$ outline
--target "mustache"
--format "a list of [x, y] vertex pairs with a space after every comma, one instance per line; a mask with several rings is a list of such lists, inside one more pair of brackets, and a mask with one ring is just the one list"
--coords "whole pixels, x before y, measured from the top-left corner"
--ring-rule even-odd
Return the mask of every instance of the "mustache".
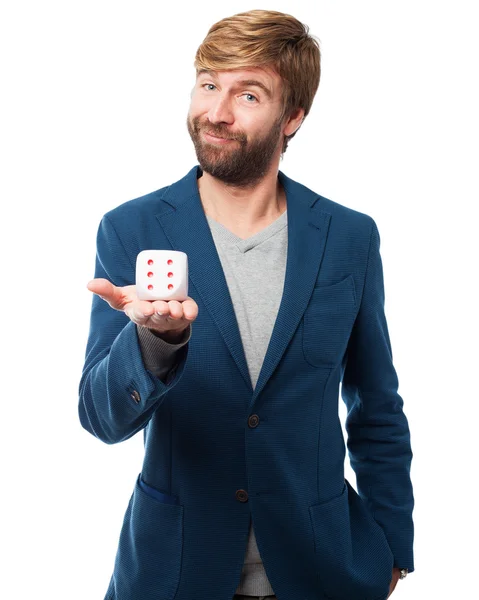
[[220, 134], [216, 132], [206, 131], [205, 133], [209, 134], [215, 137], [226, 139], [235, 139], [224, 135], [220, 135]]
[[226, 139], [236, 139], [238, 138], [228, 136], [228, 135], [221, 132], [214, 131], [203, 129], [204, 132], [213, 136]]

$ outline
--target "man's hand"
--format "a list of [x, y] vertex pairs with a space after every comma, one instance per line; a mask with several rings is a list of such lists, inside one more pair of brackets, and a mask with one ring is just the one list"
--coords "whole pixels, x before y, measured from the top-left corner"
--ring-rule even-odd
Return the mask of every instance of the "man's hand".
[[392, 581], [391, 579], [389, 590], [389, 594], [387, 598], [389, 598], [393, 592], [396, 586], [400, 576], [400, 569], [398, 568], [393, 568], [392, 577]]
[[113, 309], [122, 311], [135, 323], [153, 330], [168, 337], [178, 336], [195, 320], [198, 314], [198, 305], [190, 296], [183, 303], [175, 300], [166, 301], [160, 300], [150, 301], [138, 299], [135, 285], [120, 287], [114, 285], [106, 279], [99, 278], [91, 280], [86, 287], [107, 302]]

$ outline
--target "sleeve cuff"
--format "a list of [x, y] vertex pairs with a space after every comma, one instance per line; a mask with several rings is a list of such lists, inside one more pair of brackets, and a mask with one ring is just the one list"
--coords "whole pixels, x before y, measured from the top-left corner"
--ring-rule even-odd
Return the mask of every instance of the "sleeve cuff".
[[191, 323], [184, 332], [182, 337], [178, 343], [172, 344], [155, 335], [152, 331], [145, 327], [141, 326], [137, 326], [137, 331], [140, 347], [145, 368], [156, 376], [163, 380], [165, 379], [171, 369], [175, 366], [178, 356], [179, 350], [190, 341], [192, 330]]

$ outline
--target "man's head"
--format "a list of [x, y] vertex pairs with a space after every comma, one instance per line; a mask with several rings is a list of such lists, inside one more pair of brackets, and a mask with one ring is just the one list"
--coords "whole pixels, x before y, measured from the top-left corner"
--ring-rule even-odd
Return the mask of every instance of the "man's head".
[[[289, 141], [294, 135], [309, 112], [319, 84], [320, 72], [320, 52], [318, 42], [307, 33], [308, 29], [292, 16], [274, 11], [252, 10], [223, 20], [213, 25], [197, 51], [194, 65], [198, 76], [192, 92], [187, 126], [201, 166], [209, 173], [228, 183], [239, 185], [253, 184], [265, 174], [274, 159], [285, 152]], [[217, 143], [205, 136], [206, 132], [230, 139], [226, 144]]]

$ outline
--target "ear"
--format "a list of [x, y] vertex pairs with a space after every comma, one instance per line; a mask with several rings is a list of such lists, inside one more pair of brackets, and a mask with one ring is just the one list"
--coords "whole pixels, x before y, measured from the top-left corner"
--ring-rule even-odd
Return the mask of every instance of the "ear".
[[294, 112], [290, 115], [289, 119], [286, 119], [286, 125], [284, 131], [283, 130], [284, 135], [289, 136], [293, 134], [300, 126], [304, 118], [304, 109], [300, 108]]

